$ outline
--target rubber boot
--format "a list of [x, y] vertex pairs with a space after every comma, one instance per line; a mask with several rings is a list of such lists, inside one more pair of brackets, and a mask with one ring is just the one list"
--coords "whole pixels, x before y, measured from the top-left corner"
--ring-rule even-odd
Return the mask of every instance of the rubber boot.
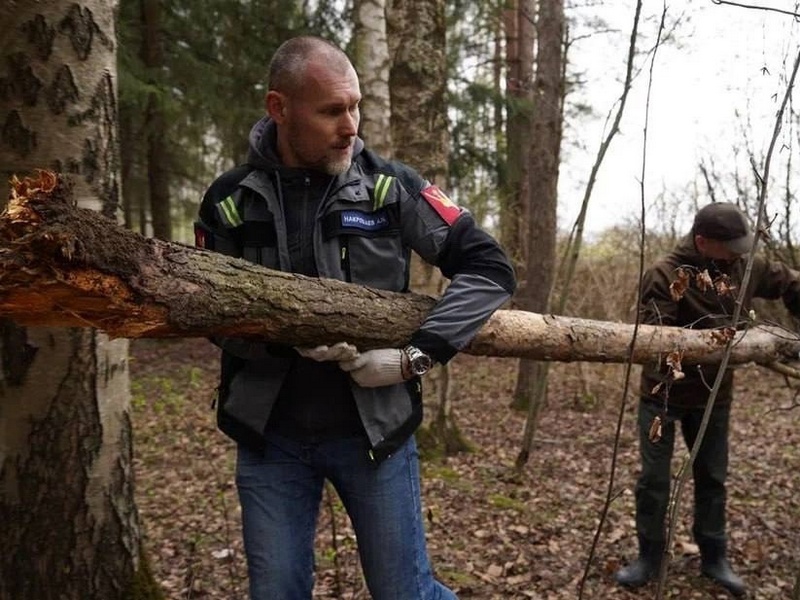
[[632, 588], [637, 588], [644, 585], [658, 576], [664, 549], [664, 542], [649, 540], [639, 535], [639, 555], [636, 559], [626, 566], [618, 570], [615, 575], [615, 580], [621, 585]]
[[701, 571], [704, 576], [708, 577], [727, 590], [736, 597], [744, 597], [746, 590], [744, 582], [732, 569], [726, 557], [726, 544], [724, 540], [698, 540], [701, 556]]

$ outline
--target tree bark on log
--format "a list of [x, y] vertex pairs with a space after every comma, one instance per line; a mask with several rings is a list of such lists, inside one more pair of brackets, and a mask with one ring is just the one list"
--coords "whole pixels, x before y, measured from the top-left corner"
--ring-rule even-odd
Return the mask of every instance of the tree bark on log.
[[[42, 172], [38, 178], [14, 182], [9, 206], [0, 217], [0, 314], [26, 326], [92, 326], [118, 338], [237, 336], [299, 346], [348, 341], [362, 349], [403, 346], [435, 303], [435, 298], [411, 293], [403, 294], [359, 286], [331, 279], [318, 279], [268, 270], [252, 263], [189, 246], [142, 237], [95, 212], [75, 206], [67, 182], [54, 173]], [[497, 311], [464, 351], [469, 354], [553, 361], [627, 362], [634, 325], [509, 310]], [[732, 330], [698, 330], [640, 325], [631, 360], [641, 364], [675, 351], [682, 351], [683, 363], [718, 363]], [[798, 355], [800, 345], [797, 336], [775, 328], [755, 327], [735, 334], [730, 363], [769, 363]]]

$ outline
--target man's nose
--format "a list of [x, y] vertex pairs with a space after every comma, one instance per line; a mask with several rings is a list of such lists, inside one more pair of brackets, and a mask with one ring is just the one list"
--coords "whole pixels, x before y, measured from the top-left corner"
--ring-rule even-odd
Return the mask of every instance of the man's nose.
[[340, 133], [345, 136], [350, 137], [357, 135], [359, 122], [358, 113], [354, 114], [350, 112], [347, 112], [344, 117], [341, 124], [341, 129]]

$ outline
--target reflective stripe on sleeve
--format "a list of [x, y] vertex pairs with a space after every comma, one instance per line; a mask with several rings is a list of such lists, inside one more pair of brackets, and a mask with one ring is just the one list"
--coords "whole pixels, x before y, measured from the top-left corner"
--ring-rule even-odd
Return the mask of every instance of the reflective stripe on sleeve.
[[376, 184], [374, 194], [373, 210], [376, 210], [380, 208], [384, 205], [386, 198], [395, 178], [395, 177], [379, 174]]
[[217, 204], [218, 211], [226, 226], [231, 227], [237, 227], [243, 224], [243, 222], [238, 213], [233, 196], [229, 196]]

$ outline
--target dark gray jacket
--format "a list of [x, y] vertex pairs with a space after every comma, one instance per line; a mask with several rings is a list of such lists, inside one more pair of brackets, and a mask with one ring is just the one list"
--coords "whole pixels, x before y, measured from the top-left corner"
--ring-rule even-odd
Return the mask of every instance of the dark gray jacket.
[[[386, 161], [364, 148], [358, 139], [350, 170], [333, 178], [318, 209], [310, 240], [318, 276], [395, 291], [408, 291], [411, 249], [451, 280], [444, 294], [410, 341], [444, 364], [467, 345], [493, 312], [508, 300], [515, 288], [513, 269], [496, 241], [477, 226], [468, 212], [453, 205], [444, 194], [403, 163]], [[200, 210], [200, 223], [212, 236], [215, 251], [244, 258], [273, 269], [291, 271], [280, 181], [284, 170], [274, 155], [274, 124], [263, 118], [251, 131], [248, 163], [225, 173], [213, 183], [205, 195]], [[219, 426], [239, 443], [258, 444], [283, 381], [296, 355], [293, 349], [239, 339], [216, 340], [223, 350], [223, 368], [219, 414]], [[382, 388], [362, 388], [353, 382], [351, 390], [376, 460], [386, 457], [412, 434], [423, 418], [419, 380]]]

